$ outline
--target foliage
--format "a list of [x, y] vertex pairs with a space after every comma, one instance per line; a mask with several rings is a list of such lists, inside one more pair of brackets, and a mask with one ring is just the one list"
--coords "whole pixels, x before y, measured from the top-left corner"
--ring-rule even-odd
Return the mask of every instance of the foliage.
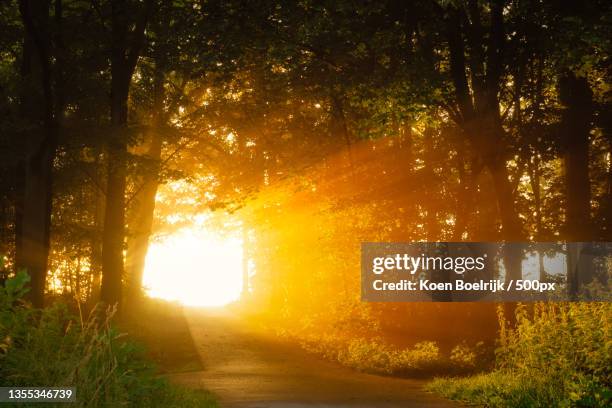
[[484, 343], [480, 342], [476, 346], [475, 348], [471, 348], [464, 343], [458, 345], [453, 348], [451, 352], [450, 359], [453, 363], [459, 367], [466, 369], [472, 369], [476, 367], [478, 360], [478, 354], [479, 348], [481, 348]]
[[462, 344], [454, 348], [450, 356], [445, 355], [440, 349], [437, 343], [432, 341], [419, 342], [410, 347], [401, 348], [390, 344], [380, 337], [369, 338], [363, 337], [342, 337], [336, 334], [312, 334], [302, 333], [294, 338], [305, 350], [341, 364], [364, 372], [389, 375], [412, 376], [419, 376], [450, 372], [459, 373], [472, 372], [482, 368], [483, 359], [479, 352], [480, 345], [471, 348], [466, 344]]
[[551, 404], [558, 390], [550, 388], [551, 384], [543, 383], [540, 377], [529, 379], [518, 377], [512, 373], [496, 371], [492, 373], [478, 375], [466, 378], [438, 378], [426, 386], [428, 389], [442, 395], [447, 398], [468, 402], [473, 404], [491, 407], [525, 408], [530, 407], [548, 407], [559, 406]]
[[[136, 238], [167, 232], [193, 221], [209, 209], [239, 210], [252, 274], [249, 284], [253, 302], [296, 326], [286, 330], [326, 356], [360, 369], [386, 373], [428, 368], [442, 357], [434, 344], [423, 343], [416, 349], [381, 341], [391, 333], [414, 343], [441, 338], [493, 337], [495, 316], [489, 305], [367, 304], [359, 303], [359, 243], [370, 241], [475, 241], [528, 240], [555, 241], [572, 237], [568, 228], [572, 197], [585, 202], [581, 221], [591, 239], [611, 240], [612, 190], [609, 57], [612, 8], [610, 1], [557, 2], [526, 1], [321, 1], [124, 1], [130, 19], [145, 3], [152, 6], [140, 48], [135, 74], [128, 79], [129, 126], [119, 135], [109, 129], [108, 96], [113, 76], [110, 51], [116, 48], [112, 27], [115, 1], [103, 0], [94, 2], [25, 2], [43, 5], [51, 54], [49, 60], [58, 140], [53, 159], [54, 180], [40, 180], [54, 195], [44, 215], [51, 223], [47, 290], [93, 304], [98, 300], [102, 270], [104, 219], [110, 162], [116, 157], [104, 149], [112, 135], [129, 146], [124, 193], [126, 234], [111, 240], [121, 249], [126, 239], [127, 264], [131, 268]], [[0, 252], [8, 252], [12, 268], [18, 261], [24, 194], [40, 185], [23, 180], [25, 158], [46, 157], [28, 152], [42, 130], [43, 77], [38, 62], [25, 58], [33, 49], [16, 0], [0, 2], [0, 184]], [[562, 136], [572, 112], [557, 88], [568, 73], [583, 79], [593, 100], [593, 112], [586, 112], [582, 139], [586, 153], [579, 161], [580, 182], [569, 182], [567, 166], [574, 142]], [[57, 306], [43, 313], [20, 306], [16, 317], [36, 324], [14, 325], [1, 347], [12, 351], [14, 337], [28, 339], [30, 331], [50, 330], [57, 340], [65, 341], [60, 322], [78, 322]], [[444, 363], [466, 370], [478, 367], [479, 349], [455, 344]], [[512, 364], [531, 355], [522, 355], [511, 340], [528, 334], [510, 334], [498, 356], [504, 370], [518, 371]], [[68, 340], [78, 333], [106, 334], [106, 343], [120, 341], [96, 319], [96, 323], [71, 323]], [[145, 179], [157, 190], [144, 207]], [[162, 142], [156, 157], [150, 156], [154, 139]], [[549, 361], [527, 360], [541, 371]], [[533, 342], [538, 350], [549, 342]]]
[[612, 344], [610, 333], [612, 326], [612, 306], [608, 303], [537, 303], [531, 309], [521, 304], [516, 311], [516, 327], [511, 330], [500, 311], [501, 332], [497, 354], [497, 367], [493, 372], [466, 378], [441, 378], [428, 385], [430, 389], [450, 398], [493, 407], [608, 407], [612, 401]]
[[387, 344], [380, 338], [373, 339], [357, 338], [342, 340], [325, 336], [321, 338], [312, 338], [307, 341], [302, 341], [302, 345], [306, 350], [319, 354], [328, 359], [334, 360], [343, 365], [365, 372], [383, 374], [424, 374], [434, 372], [439, 372], [447, 368], [437, 345], [433, 342], [427, 342], [417, 343], [413, 348], [397, 349]]
[[216, 405], [212, 397], [204, 391], [186, 390], [170, 384], [167, 380], [156, 376], [153, 366], [143, 358], [139, 345], [127, 340], [109, 324], [113, 310], [103, 313], [95, 311], [86, 319], [72, 315], [64, 304], [58, 303], [43, 310], [35, 310], [22, 300], [29, 277], [25, 272], [20, 272], [0, 289], [0, 386], [74, 386], [77, 391], [77, 406], [114, 407], [123, 405], [157, 407], [177, 406], [186, 407], [212, 407]]

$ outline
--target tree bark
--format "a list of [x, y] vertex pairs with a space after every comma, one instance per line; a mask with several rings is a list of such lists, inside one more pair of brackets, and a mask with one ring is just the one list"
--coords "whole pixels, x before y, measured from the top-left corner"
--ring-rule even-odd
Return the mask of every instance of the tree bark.
[[[426, 189], [423, 197], [426, 210], [425, 222], [426, 228], [426, 238], [428, 242], [437, 242], [442, 241], [442, 230], [438, 214], [439, 204], [436, 193], [430, 189]], [[433, 180], [435, 176], [434, 166], [435, 148], [433, 139], [435, 132], [432, 128], [428, 127], [424, 131], [424, 156], [423, 154], [425, 170], [424, 177]]]
[[[138, 17], [134, 22], [129, 19], [126, 0], [113, 0], [111, 4], [112, 26], [111, 55], [111, 101], [110, 106], [111, 134], [107, 145], [108, 163], [105, 217], [102, 241], [102, 269], [101, 300], [108, 305], [120, 305], [122, 298], [124, 267], [125, 213], [125, 195], [127, 171], [127, 142], [126, 137], [128, 118], [128, 97], [131, 80], [144, 40], [144, 33], [152, 1], [146, 1]], [[129, 30], [130, 25], [134, 25], [133, 31]]]
[[[491, 173], [495, 185], [497, 202], [501, 220], [504, 241], [508, 243], [519, 242], [524, 239], [522, 229], [522, 225], [515, 206], [514, 197], [509, 179], [505, 160], [488, 162], [487, 166]], [[507, 245], [504, 249], [504, 264], [506, 273], [505, 278], [506, 282], [522, 278], [522, 254], [517, 245]]]
[[159, 178], [161, 151], [163, 139], [162, 134], [162, 128], [164, 124], [164, 101], [165, 97], [164, 86], [165, 77], [163, 69], [159, 60], [155, 68], [153, 114], [151, 126], [151, 141], [147, 156], [152, 165], [144, 174], [140, 191], [136, 203], [138, 210], [135, 216], [135, 225], [132, 238], [128, 247], [128, 264], [129, 284], [128, 291], [131, 302], [140, 298], [146, 257], [153, 225], [155, 206], [155, 199], [159, 183]]
[[576, 77], [573, 73], [569, 73], [560, 79], [559, 88], [561, 100], [565, 107], [562, 114], [561, 125], [562, 139], [564, 146], [565, 181], [567, 206], [566, 217], [566, 238], [571, 241], [588, 241], [593, 239], [593, 235], [590, 213], [590, 201], [591, 195], [589, 173], [589, 135], [592, 123], [593, 107], [592, 92], [586, 79]]
[[[62, 109], [55, 104], [52, 82], [51, 55], [51, 46], [48, 25], [50, 1], [23, 0], [18, 3], [27, 38], [24, 42], [24, 61], [29, 59], [29, 63], [24, 63], [23, 80], [39, 83], [42, 92], [24, 97], [28, 98], [40, 98], [40, 101], [32, 103], [39, 109], [40, 117], [28, 115], [27, 119], [39, 122], [42, 126], [28, 134], [24, 166], [23, 203], [17, 241], [16, 267], [26, 269], [31, 278], [28, 296], [35, 307], [43, 307], [46, 281], [51, 219], [53, 165], [57, 144], [57, 128], [54, 114]], [[61, 67], [56, 63], [55, 72], [61, 72]], [[61, 14], [55, 17], [61, 20]]]
[[592, 262], [585, 256], [578, 257], [583, 246], [580, 242], [590, 241], [595, 239], [590, 213], [590, 201], [591, 195], [589, 173], [589, 135], [593, 118], [593, 95], [586, 78], [578, 78], [570, 71], [559, 80], [559, 93], [561, 101], [565, 107], [562, 114], [561, 125], [561, 132], [564, 149], [565, 180], [566, 194], [566, 228], [565, 235], [568, 242], [567, 270], [568, 290], [570, 296], [574, 298], [579, 293], [581, 285], [589, 282], [592, 278]]

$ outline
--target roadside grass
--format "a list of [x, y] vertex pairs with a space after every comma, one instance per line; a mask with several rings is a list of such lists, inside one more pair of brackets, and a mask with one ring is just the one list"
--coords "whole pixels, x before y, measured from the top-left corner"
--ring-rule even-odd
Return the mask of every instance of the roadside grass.
[[516, 311], [516, 327], [510, 328], [500, 308], [499, 316], [501, 329], [499, 343], [496, 353], [496, 367], [492, 372], [463, 378], [438, 378], [428, 385], [428, 389], [450, 399], [491, 407], [607, 407], [612, 406], [612, 339], [609, 334], [612, 323], [612, 305], [608, 303], [537, 303], [530, 308], [520, 304]]
[[427, 385], [427, 389], [447, 398], [481, 406], [492, 407], [514, 407], [519, 408], [526, 407], [554, 407], [556, 402], [555, 389], [551, 389], [550, 384], [540, 384], [541, 378], [529, 379], [521, 378], [510, 372], [495, 372], [463, 378], [437, 378]]
[[443, 353], [437, 343], [432, 341], [423, 341], [415, 344], [411, 347], [399, 348], [389, 344], [379, 337], [371, 338], [362, 337], [348, 338], [327, 334], [320, 334], [309, 336], [303, 335], [294, 339], [307, 351], [319, 355], [328, 360], [335, 361], [345, 366], [363, 372], [375, 374], [411, 377], [429, 377], [443, 373], [457, 375], [482, 371], [486, 359], [484, 358], [485, 350], [482, 342], [472, 346], [462, 343], [455, 346], [450, 353]]
[[491, 368], [491, 362], [493, 354], [492, 345], [481, 341], [467, 341], [449, 342], [443, 345], [436, 341], [426, 340], [401, 345], [388, 338], [369, 309], [359, 302], [343, 302], [333, 307], [323, 316], [280, 317], [274, 314], [254, 313], [255, 308], [243, 304], [233, 306], [236, 312], [250, 322], [257, 322], [252, 326], [261, 333], [271, 333], [291, 343], [296, 344], [306, 351], [327, 360], [361, 372], [389, 376], [417, 378], [432, 378], [437, 375], [462, 375], [478, 373]]
[[[77, 402], [72, 405], [79, 407], [114, 407], [123, 406], [146, 407], [217, 407], [216, 402], [208, 392], [180, 387], [159, 376], [154, 366], [144, 355], [143, 347], [118, 331], [111, 323], [113, 310], [102, 311], [94, 310], [89, 317], [75, 316], [64, 303], [58, 302], [43, 310], [35, 309], [23, 300], [29, 276], [22, 271], [0, 288], [0, 386], [69, 386], [76, 387]], [[41, 405], [19, 403], [20, 407]]]

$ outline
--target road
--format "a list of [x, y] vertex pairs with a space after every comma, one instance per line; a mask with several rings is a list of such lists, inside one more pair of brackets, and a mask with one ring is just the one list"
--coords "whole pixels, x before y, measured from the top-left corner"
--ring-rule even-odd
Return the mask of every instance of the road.
[[324, 361], [304, 351], [298, 347], [279, 340], [272, 336], [265, 336], [228, 311], [203, 309], [184, 309], [194, 343], [202, 360], [204, 370], [171, 375], [172, 380], [193, 387], [204, 387], [214, 393], [219, 399], [221, 407], [236, 408], [359, 408], [372, 407], [393, 408], [397, 407], [442, 408], [458, 406], [423, 391], [424, 381], [420, 380], [393, 378], [360, 373], [330, 362]]

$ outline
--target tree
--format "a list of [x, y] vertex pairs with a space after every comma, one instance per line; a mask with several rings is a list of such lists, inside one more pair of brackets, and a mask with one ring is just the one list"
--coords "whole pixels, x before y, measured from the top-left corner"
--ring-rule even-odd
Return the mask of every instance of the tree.
[[[61, 89], [63, 85], [62, 68], [62, 0], [56, 0], [54, 10], [54, 31], [51, 27], [50, 14], [51, 1], [39, 1], [21, 0], [18, 5], [25, 30], [23, 50], [22, 74], [24, 86], [24, 92], [22, 96], [23, 113], [34, 125], [28, 133], [24, 161], [23, 196], [21, 218], [17, 236], [16, 257], [18, 268], [25, 268], [31, 276], [31, 289], [29, 296], [35, 306], [42, 307], [46, 281], [51, 215], [53, 168], [58, 137], [58, 118], [62, 116], [63, 104]], [[35, 89], [30, 84], [37, 84]]]
[[111, 52], [110, 56], [111, 72], [111, 90], [110, 113], [111, 132], [107, 145], [108, 170], [107, 175], [106, 204], [102, 242], [102, 274], [101, 299], [109, 305], [121, 303], [124, 268], [125, 213], [126, 168], [127, 154], [128, 97], [133, 74], [145, 39], [145, 31], [153, 4], [153, 0], [147, 0], [138, 8], [135, 4], [126, 0], [111, 0]]
[[567, 239], [573, 241], [589, 241], [594, 238], [591, 223], [591, 213], [590, 202], [591, 198], [589, 172], [589, 134], [592, 126], [593, 114], [593, 95], [586, 78], [578, 78], [571, 72], [560, 78], [559, 85], [559, 93], [561, 102], [565, 105], [560, 124], [561, 138], [564, 150], [566, 193], [567, 200], [566, 235]]

